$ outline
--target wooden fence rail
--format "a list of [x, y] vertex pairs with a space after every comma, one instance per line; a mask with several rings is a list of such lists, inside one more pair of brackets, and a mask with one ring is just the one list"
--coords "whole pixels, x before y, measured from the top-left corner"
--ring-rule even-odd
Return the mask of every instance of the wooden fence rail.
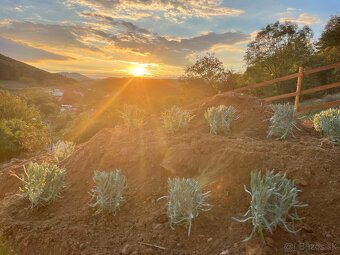
[[340, 81], [333, 83], [316, 87], [310, 89], [302, 90], [302, 80], [304, 76], [315, 73], [336, 68], [340, 68], [340, 62], [311, 69], [304, 70], [300, 66], [298, 73], [291, 74], [286, 76], [262, 82], [253, 84], [233, 90], [231, 92], [243, 92], [251, 89], [255, 89], [271, 85], [280, 82], [297, 78], [297, 84], [296, 91], [294, 92], [280, 95], [264, 98], [265, 102], [270, 102], [287, 98], [295, 97], [295, 104], [294, 104], [296, 112], [300, 112], [313, 110], [325, 108], [340, 105], [340, 100], [318, 104], [318, 105], [307, 106], [300, 108], [300, 96], [317, 92], [329, 89], [340, 87]]

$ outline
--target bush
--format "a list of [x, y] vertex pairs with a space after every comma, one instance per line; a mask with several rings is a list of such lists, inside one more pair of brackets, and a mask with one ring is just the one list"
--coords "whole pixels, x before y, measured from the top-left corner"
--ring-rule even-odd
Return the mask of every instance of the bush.
[[296, 119], [294, 107], [289, 104], [290, 103], [286, 103], [284, 104], [274, 104], [270, 105], [271, 109], [272, 109], [273, 113], [272, 117], [269, 119], [270, 123], [269, 129], [268, 132], [268, 137], [278, 137], [281, 139], [283, 139], [287, 137], [293, 133], [295, 127], [296, 128], [297, 128], [296, 123]]
[[111, 211], [115, 213], [120, 207], [121, 202], [123, 199], [123, 192], [125, 188], [127, 183], [126, 181], [126, 177], [122, 174], [120, 170], [116, 170], [109, 172], [101, 172], [95, 171], [93, 179], [95, 185], [92, 191], [92, 196], [96, 201], [92, 206], [98, 208], [97, 212], [106, 211]]
[[25, 174], [20, 177], [14, 174], [18, 178], [23, 182], [23, 187], [20, 188], [23, 197], [27, 197], [31, 203], [31, 207], [40, 206], [46, 205], [52, 201], [57, 197], [64, 185], [65, 174], [65, 170], [60, 168], [56, 165], [45, 163], [40, 164], [31, 162], [28, 166], [27, 171], [24, 166], [24, 172]]
[[138, 128], [139, 128], [144, 124], [145, 116], [146, 115], [144, 110], [137, 107], [138, 106], [132, 105], [124, 105], [123, 110], [121, 113], [121, 117], [123, 120], [124, 125], [129, 129]]
[[326, 135], [331, 142], [332, 143], [338, 145], [340, 145], [340, 109], [329, 109], [319, 113], [314, 116], [314, 121], [313, 119], [314, 126], [317, 131], [321, 132]]
[[198, 216], [200, 210], [206, 210], [210, 209], [210, 205], [206, 203], [206, 199], [211, 191], [203, 193], [202, 188], [198, 181], [193, 179], [182, 179], [177, 178], [173, 179], [168, 179], [168, 196], [164, 197], [168, 199], [167, 206], [167, 211], [171, 227], [176, 224], [185, 224], [188, 228], [188, 235], [190, 235], [192, 223], [192, 220]]
[[214, 134], [223, 133], [227, 133], [230, 129], [231, 125], [234, 120], [238, 119], [238, 117], [236, 114], [236, 110], [233, 106], [229, 106], [221, 105], [217, 107], [209, 107], [205, 113], [205, 117], [209, 123], [210, 127], [210, 133]]
[[53, 154], [56, 160], [61, 161], [69, 157], [73, 152], [75, 148], [75, 144], [72, 142], [65, 141], [67, 142], [62, 141], [58, 141], [52, 148]]
[[179, 131], [187, 129], [191, 120], [192, 120], [194, 116], [192, 115], [187, 111], [182, 109], [182, 108], [175, 106], [174, 106], [168, 110], [164, 111], [162, 114], [163, 125], [166, 130], [171, 133], [175, 133]]
[[248, 210], [244, 215], [245, 219], [234, 219], [240, 222], [252, 221], [253, 229], [249, 237], [244, 240], [245, 241], [250, 240], [255, 232], [258, 232], [262, 241], [264, 242], [263, 231], [269, 231], [272, 235], [277, 226], [279, 226], [291, 233], [296, 233], [297, 231], [290, 229], [289, 224], [287, 221], [289, 219], [293, 221], [300, 219], [296, 212], [296, 208], [307, 206], [298, 202], [297, 197], [299, 191], [295, 186], [293, 182], [287, 178], [285, 174], [277, 173], [276, 174], [272, 171], [266, 171], [266, 175], [262, 176], [260, 171], [253, 171], [251, 174], [251, 191], [248, 191], [245, 186], [245, 191], [250, 194], [251, 198], [250, 206]]

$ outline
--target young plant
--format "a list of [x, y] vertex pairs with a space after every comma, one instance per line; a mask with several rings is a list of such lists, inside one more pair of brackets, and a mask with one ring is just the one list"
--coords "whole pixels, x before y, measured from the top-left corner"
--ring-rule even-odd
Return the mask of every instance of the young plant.
[[189, 122], [192, 120], [194, 116], [192, 115], [187, 111], [177, 106], [174, 106], [168, 110], [164, 111], [162, 114], [163, 125], [166, 130], [171, 133], [175, 133], [179, 131], [187, 129], [189, 125]]
[[274, 104], [270, 105], [271, 109], [272, 109], [273, 113], [270, 119], [269, 118], [270, 124], [268, 132], [268, 137], [280, 137], [280, 139], [284, 139], [293, 133], [294, 128], [297, 128], [296, 123], [296, 119], [294, 107], [288, 103], [284, 103], [286, 104]]
[[57, 161], [61, 161], [69, 157], [73, 152], [75, 148], [75, 144], [73, 142], [63, 141], [58, 141], [57, 143], [52, 146], [52, 150], [54, 157]]
[[214, 134], [223, 133], [227, 133], [230, 129], [231, 125], [233, 121], [238, 119], [240, 117], [236, 115], [237, 110], [233, 106], [229, 106], [221, 105], [217, 107], [209, 107], [205, 113], [205, 117], [209, 123], [210, 129], [210, 133]]
[[59, 194], [62, 188], [64, 187], [65, 171], [64, 169], [60, 168], [56, 165], [45, 163], [40, 164], [30, 162], [27, 169], [24, 166], [24, 175], [20, 176], [13, 174], [16, 177], [22, 181], [24, 185], [20, 188], [21, 196], [26, 197], [29, 199], [32, 208], [38, 206], [42, 206], [46, 205], [55, 199]]
[[120, 113], [123, 120], [124, 125], [129, 129], [139, 128], [144, 124], [145, 118], [146, 115], [145, 110], [141, 109], [134, 105], [124, 105], [123, 109]]
[[123, 192], [126, 187], [127, 182], [126, 181], [126, 177], [122, 174], [120, 170], [115, 170], [110, 172], [103, 172], [95, 171], [93, 179], [95, 185], [92, 191], [92, 195], [95, 200], [93, 207], [97, 207], [97, 213], [104, 211], [110, 211], [116, 213], [117, 210], [119, 210], [121, 202], [123, 201]]
[[206, 203], [206, 199], [211, 191], [203, 193], [201, 186], [197, 180], [191, 179], [182, 179], [177, 178], [173, 179], [168, 179], [168, 196], [162, 197], [167, 199], [167, 211], [171, 227], [177, 224], [185, 224], [188, 228], [188, 234], [190, 237], [192, 222], [192, 220], [198, 216], [200, 210], [206, 211], [210, 209], [210, 205]]
[[244, 219], [240, 219], [232, 218], [240, 222], [244, 222], [251, 221], [253, 228], [249, 237], [244, 240], [245, 241], [250, 240], [255, 232], [258, 232], [262, 241], [265, 242], [264, 240], [263, 231], [269, 231], [272, 235], [277, 226], [279, 226], [291, 233], [296, 233], [295, 229], [291, 229], [287, 220], [301, 220], [301, 218], [297, 215], [296, 208], [307, 206], [298, 202], [297, 197], [299, 191], [295, 186], [292, 180], [288, 179], [285, 174], [277, 173], [276, 174], [272, 171], [266, 171], [265, 175], [261, 175], [261, 171], [253, 171], [251, 174], [251, 191], [248, 191], [246, 187], [244, 187], [245, 191], [250, 194], [251, 198], [250, 206], [248, 210], [244, 215]]
[[321, 132], [327, 136], [330, 142], [336, 145], [340, 145], [340, 109], [329, 109], [319, 113], [314, 116], [314, 121], [313, 119], [314, 126], [317, 131]]

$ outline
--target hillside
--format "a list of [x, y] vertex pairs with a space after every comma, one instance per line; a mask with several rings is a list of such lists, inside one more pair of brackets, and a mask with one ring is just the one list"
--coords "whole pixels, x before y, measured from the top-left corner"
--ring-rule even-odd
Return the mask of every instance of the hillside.
[[73, 72], [60, 72], [56, 74], [59, 74], [67, 78], [69, 78], [79, 81], [83, 81], [92, 80], [92, 79], [82, 74]]
[[74, 84], [77, 82], [73, 79], [67, 78], [59, 74], [53, 74], [48, 72], [32, 66], [0, 54], [0, 80], [16, 81], [27, 84], [31, 86], [56, 86], [64, 84]]
[[[29, 160], [13, 160], [0, 166], [0, 225], [3, 230], [3, 234], [13, 245], [19, 254], [190, 254], [233, 254], [258, 255], [287, 254], [286, 244], [339, 243], [338, 219], [340, 179], [338, 168], [340, 164], [339, 149], [328, 145], [321, 136], [312, 129], [301, 125], [295, 136], [284, 141], [266, 138], [266, 133], [268, 126], [268, 108], [262, 100], [250, 96], [225, 93], [201, 100], [186, 107], [196, 116], [187, 132], [174, 135], [167, 134], [161, 127], [158, 115], [150, 112], [145, 126], [137, 132], [132, 132], [122, 127], [101, 130], [89, 141], [79, 145], [74, 153], [67, 159], [59, 164], [67, 170], [66, 183], [67, 187], [56, 201], [46, 207], [27, 210], [28, 201], [18, 197], [19, 182], [11, 173], [23, 174], [22, 165], [27, 164]], [[299, 208], [298, 212], [303, 218], [303, 222], [296, 222], [296, 229], [302, 229], [296, 235], [277, 229], [273, 235], [266, 233], [267, 245], [262, 245], [257, 235], [248, 242], [241, 242], [251, 232], [251, 225], [235, 222], [231, 217], [238, 217], [246, 211], [251, 197], [244, 191], [244, 184], [249, 188], [250, 172], [255, 169], [274, 169], [285, 173], [294, 180], [301, 191], [298, 199], [309, 206], [306, 208]], [[199, 179], [211, 193], [208, 202], [214, 206], [210, 210], [202, 212], [194, 221], [191, 236], [188, 238], [187, 229], [182, 226], [175, 226], [173, 230], [168, 223], [165, 201], [158, 199], [167, 194], [167, 179], [175, 177], [190, 177]], [[128, 184], [121, 209], [116, 215], [104, 214], [95, 214], [89, 193], [93, 185], [93, 171], [97, 170], [108, 171], [119, 168], [127, 178]], [[221, 104], [232, 105], [238, 109], [239, 118], [232, 127], [230, 135], [226, 136], [209, 134], [209, 127], [203, 116], [204, 111], [211, 106], [216, 106]], [[30, 160], [40, 161], [54, 161], [50, 155], [43, 154]], [[156, 247], [147, 247], [144, 243], [164, 247], [164, 251]], [[327, 250], [327, 254], [340, 254], [333, 250]], [[291, 254], [311, 254], [294, 252]]]

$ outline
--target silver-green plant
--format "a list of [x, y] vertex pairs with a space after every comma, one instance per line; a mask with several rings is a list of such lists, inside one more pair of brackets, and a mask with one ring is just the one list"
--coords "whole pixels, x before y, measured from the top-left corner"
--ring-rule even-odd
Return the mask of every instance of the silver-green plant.
[[270, 105], [271, 108], [273, 113], [270, 119], [269, 118], [270, 124], [269, 128], [268, 133], [267, 132], [268, 137], [279, 137], [280, 139], [284, 139], [286, 138], [293, 133], [294, 129], [297, 128], [295, 112], [294, 107], [288, 103], [283, 103], [285, 104], [274, 104]]
[[200, 210], [204, 211], [209, 210], [211, 206], [205, 201], [209, 195], [210, 191], [204, 193], [200, 184], [197, 180], [191, 179], [182, 179], [177, 178], [173, 179], [168, 179], [168, 196], [162, 197], [167, 199], [167, 212], [171, 228], [172, 227], [177, 224], [185, 224], [188, 228], [188, 234], [190, 237], [192, 222], [192, 220], [198, 216]]
[[[295, 186], [293, 181], [287, 178], [285, 174], [278, 173], [274, 173], [274, 171], [267, 171], [263, 176], [260, 171], [252, 171], [251, 176], [251, 191], [247, 190], [246, 186], [244, 186], [245, 191], [251, 196], [250, 206], [247, 212], [243, 215], [244, 219], [232, 218], [240, 222], [244, 222], [251, 221], [253, 228], [249, 237], [244, 240], [245, 241], [250, 240], [255, 232], [258, 232], [262, 241], [265, 242], [264, 240], [263, 231], [268, 231], [272, 234], [275, 229], [279, 226], [291, 233], [296, 233], [297, 231], [290, 228], [290, 225], [294, 223], [294, 220], [301, 220], [296, 211], [297, 208], [308, 206], [305, 204], [298, 203], [297, 196], [300, 191]], [[290, 223], [286, 222], [290, 219]]]
[[67, 158], [73, 153], [75, 149], [75, 145], [73, 142], [65, 141], [58, 141], [57, 143], [52, 146], [52, 150], [54, 157], [57, 161], [61, 161]]
[[109, 172], [105, 172], [95, 171], [93, 179], [94, 183], [94, 186], [92, 190], [92, 196], [95, 202], [92, 206], [97, 208], [97, 213], [104, 211], [109, 211], [115, 213], [119, 210], [121, 203], [123, 200], [123, 193], [125, 188], [127, 184], [126, 177], [122, 174], [120, 170], [116, 169], [116, 170]]
[[188, 128], [190, 122], [193, 118], [194, 116], [188, 111], [184, 110], [178, 106], [174, 106], [170, 108], [170, 109], [163, 112], [161, 117], [163, 122], [163, 125], [166, 130], [171, 133], [175, 133]]
[[340, 109], [330, 108], [332, 109], [325, 110], [315, 115], [314, 114], [314, 119], [313, 121], [315, 129], [320, 132], [326, 135], [331, 143], [335, 144], [336, 145], [340, 145]]
[[212, 107], [208, 108], [204, 115], [206, 119], [209, 123], [210, 129], [210, 133], [214, 134], [223, 133], [227, 133], [230, 129], [231, 125], [233, 121], [238, 119], [239, 117], [236, 113], [237, 111], [235, 107], [231, 106], [220, 105], [217, 107]]
[[44, 163], [40, 164], [30, 162], [26, 170], [24, 166], [24, 173], [21, 177], [15, 174], [12, 174], [23, 182], [23, 186], [20, 188], [21, 196], [29, 199], [32, 208], [38, 206], [42, 206], [46, 205], [52, 201], [57, 198], [61, 190], [65, 185], [65, 170], [53, 164]]
[[126, 105], [126, 103], [123, 107], [123, 111], [120, 112], [121, 116], [121, 117], [123, 120], [124, 125], [129, 129], [141, 128], [144, 123], [146, 115], [145, 110], [139, 108], [135, 105]]

